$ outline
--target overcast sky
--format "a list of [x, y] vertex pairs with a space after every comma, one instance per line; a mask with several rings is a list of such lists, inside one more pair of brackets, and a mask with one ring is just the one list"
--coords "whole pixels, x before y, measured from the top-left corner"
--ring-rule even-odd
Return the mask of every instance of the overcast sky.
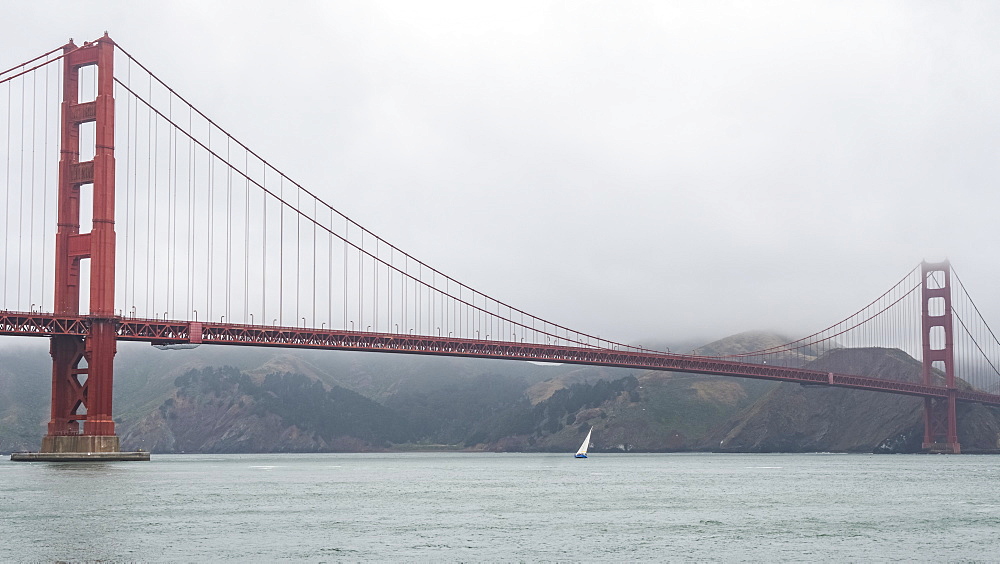
[[2, 2], [0, 6], [0, 67], [6, 68], [66, 42], [95, 39], [105, 32], [207, 114], [295, 179], [376, 233], [460, 281], [550, 320], [619, 340], [682, 340], [763, 328], [798, 336], [845, 318], [889, 288], [920, 261], [950, 258], [994, 328], [1000, 326], [998, 242], [1000, 202], [1000, 4], [985, 2], [293, 2]]

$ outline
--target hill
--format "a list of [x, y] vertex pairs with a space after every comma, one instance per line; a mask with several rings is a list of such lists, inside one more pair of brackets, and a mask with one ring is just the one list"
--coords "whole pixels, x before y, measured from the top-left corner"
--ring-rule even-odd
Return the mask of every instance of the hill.
[[[915, 397], [842, 388], [812, 387], [782, 382], [757, 401], [706, 436], [699, 448], [735, 452], [920, 452], [923, 438], [923, 399]], [[808, 369], [866, 375], [886, 379], [917, 382], [922, 380], [921, 363], [898, 349], [867, 348], [863, 349], [836, 349], [806, 365]], [[962, 403], [958, 407], [959, 433], [964, 450], [968, 452], [1000, 449], [1000, 409]]]
[[[209, 347], [180, 351], [160, 351], [144, 345], [122, 343], [116, 365], [115, 409], [123, 448], [142, 448], [156, 452], [266, 452], [407, 449], [458, 449], [511, 451], [573, 451], [593, 425], [595, 451], [674, 451], [711, 450], [764, 452], [786, 451], [907, 452], [919, 450], [922, 434], [921, 399], [879, 393], [690, 374], [487, 360], [326, 351]], [[48, 418], [49, 363], [43, 340], [0, 350], [0, 446], [4, 451], [37, 449]], [[821, 357], [805, 355], [802, 360], [816, 370], [859, 373], [894, 379], [919, 379], [920, 364], [899, 351], [882, 349], [837, 349]], [[960, 433], [965, 451], [996, 449], [1000, 420], [992, 408], [960, 406]], [[699, 354], [734, 354], [787, 342], [786, 337], [750, 331], [698, 347]]]
[[176, 379], [174, 393], [154, 411], [133, 425], [124, 425], [120, 432], [123, 448], [141, 448], [154, 452], [286, 452], [359, 451], [383, 449], [391, 442], [407, 442], [414, 438], [413, 429], [396, 413], [365, 397], [339, 386], [328, 386], [316, 379], [300, 374], [271, 373], [257, 380], [232, 367], [192, 370]]

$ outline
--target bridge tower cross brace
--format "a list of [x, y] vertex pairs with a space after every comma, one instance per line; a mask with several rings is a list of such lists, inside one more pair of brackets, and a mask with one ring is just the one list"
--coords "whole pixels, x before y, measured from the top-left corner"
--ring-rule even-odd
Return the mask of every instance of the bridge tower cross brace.
[[[80, 262], [90, 259], [89, 334], [84, 338], [65, 335], [51, 337], [50, 352], [53, 360], [51, 417], [41, 451], [48, 453], [75, 452], [119, 452], [119, 442], [112, 417], [113, 362], [116, 351], [116, 319], [114, 315], [115, 250], [114, 209], [115, 198], [113, 42], [106, 34], [101, 39], [78, 48], [71, 40], [64, 48], [63, 71], [63, 98], [61, 110], [61, 152], [58, 177], [58, 220], [55, 249], [55, 314], [80, 316]], [[80, 69], [96, 65], [97, 97], [91, 101], [79, 102]], [[89, 233], [80, 233], [81, 190], [89, 184], [92, 190], [93, 224]], [[94, 122], [95, 143], [93, 160], [80, 162], [80, 125]]]
[[957, 432], [956, 395], [957, 391], [955, 382], [953, 326], [950, 263], [946, 261], [939, 263], [929, 263], [925, 261], [921, 264], [922, 278], [921, 294], [922, 312], [923, 383], [929, 385], [941, 385], [939, 371], [944, 373], [944, 382], [948, 394], [946, 398], [924, 398], [925, 433], [922, 448], [931, 452], [959, 454], [961, 450]]

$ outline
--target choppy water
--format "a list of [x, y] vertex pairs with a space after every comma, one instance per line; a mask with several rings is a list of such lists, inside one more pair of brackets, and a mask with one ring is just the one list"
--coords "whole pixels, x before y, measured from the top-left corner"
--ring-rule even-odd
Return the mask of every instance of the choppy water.
[[547, 454], [433, 454], [227, 455], [154, 455], [153, 462], [74, 464], [0, 462], [0, 561], [194, 561], [215, 560], [400, 561], [549, 561], [634, 560], [681, 561], [870, 561], [874, 560], [985, 561], [1000, 560], [1000, 458], [984, 456], [749, 455], [720, 454], [597, 454], [586, 460]]

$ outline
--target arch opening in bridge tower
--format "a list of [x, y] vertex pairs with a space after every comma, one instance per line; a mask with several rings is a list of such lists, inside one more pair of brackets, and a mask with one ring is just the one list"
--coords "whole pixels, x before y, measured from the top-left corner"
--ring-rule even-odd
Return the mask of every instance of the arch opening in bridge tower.
[[944, 327], [939, 325], [937, 325], [930, 328], [928, 337], [929, 339], [930, 349], [936, 351], [944, 350], [946, 347], [946, 331]]
[[945, 309], [946, 303], [943, 297], [933, 297], [928, 299], [928, 315], [932, 317], [940, 317], [945, 315]]

